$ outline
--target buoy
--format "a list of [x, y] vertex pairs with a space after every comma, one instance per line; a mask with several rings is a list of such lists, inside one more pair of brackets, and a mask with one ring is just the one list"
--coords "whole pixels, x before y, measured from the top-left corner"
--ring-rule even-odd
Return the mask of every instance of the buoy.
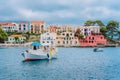
[[58, 52], [55, 48], [54, 52], [57, 53]]
[[50, 51], [50, 56], [52, 59], [52, 51]]

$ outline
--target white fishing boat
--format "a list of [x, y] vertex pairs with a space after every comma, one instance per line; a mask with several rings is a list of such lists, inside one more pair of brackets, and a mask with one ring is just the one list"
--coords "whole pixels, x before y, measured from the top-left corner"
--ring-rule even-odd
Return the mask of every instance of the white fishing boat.
[[55, 36], [50, 34], [51, 33], [46, 33], [42, 35], [41, 36], [41, 41], [40, 39], [41, 43], [39, 42], [33, 42], [31, 45], [30, 49], [25, 51], [25, 52], [22, 53], [22, 54], [26, 61], [34, 60], [43, 59], [51, 59], [55, 57], [56, 57], [57, 54], [56, 54], [58, 51], [55, 45], [55, 41], [56, 37]]

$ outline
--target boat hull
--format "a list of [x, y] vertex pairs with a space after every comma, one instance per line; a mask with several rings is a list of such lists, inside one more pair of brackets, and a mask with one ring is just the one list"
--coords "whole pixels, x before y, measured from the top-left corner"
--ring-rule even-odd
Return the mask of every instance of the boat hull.
[[[46, 53], [41, 54], [39, 55], [28, 53], [22, 53], [23, 57], [24, 57], [25, 61], [30, 61], [43, 59], [51, 59], [50, 55]], [[54, 54], [53, 53], [52, 58], [56, 57], [56, 54]]]

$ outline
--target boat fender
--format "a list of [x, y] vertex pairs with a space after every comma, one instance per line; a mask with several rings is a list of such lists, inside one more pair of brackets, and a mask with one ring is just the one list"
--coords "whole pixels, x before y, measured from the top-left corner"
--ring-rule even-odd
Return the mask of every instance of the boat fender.
[[28, 53], [28, 50], [25, 51]]
[[49, 54], [47, 52], [47, 56], [49, 59]]

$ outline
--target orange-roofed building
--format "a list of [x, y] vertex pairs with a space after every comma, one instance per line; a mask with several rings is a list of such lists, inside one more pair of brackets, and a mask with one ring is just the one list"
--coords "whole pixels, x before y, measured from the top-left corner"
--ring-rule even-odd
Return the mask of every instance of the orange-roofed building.
[[50, 25], [47, 29], [46, 31], [52, 33], [57, 33], [57, 26], [53, 25]]
[[63, 25], [58, 27], [57, 28], [57, 32], [68, 32], [66, 31], [71, 32], [75, 32], [75, 27], [68, 25]]
[[33, 33], [38, 33], [36, 34], [40, 33], [43, 33], [44, 31], [45, 22], [43, 21], [31, 21], [30, 24], [30, 32]]
[[0, 22], [0, 25], [3, 30], [7, 32], [10, 32], [17, 31], [17, 24], [12, 22]]
[[73, 46], [79, 46], [79, 41], [77, 37], [75, 37], [73, 32], [70, 32], [66, 31], [68, 32], [63, 32], [58, 35], [57, 34], [56, 42], [56, 46], [64, 46], [68, 47]]
[[[27, 38], [22, 35], [12, 35], [8, 37], [8, 39], [7, 43], [13, 43], [17, 42], [21, 43], [25, 41], [24, 40]], [[15, 39], [17, 36], [17, 40]]]

